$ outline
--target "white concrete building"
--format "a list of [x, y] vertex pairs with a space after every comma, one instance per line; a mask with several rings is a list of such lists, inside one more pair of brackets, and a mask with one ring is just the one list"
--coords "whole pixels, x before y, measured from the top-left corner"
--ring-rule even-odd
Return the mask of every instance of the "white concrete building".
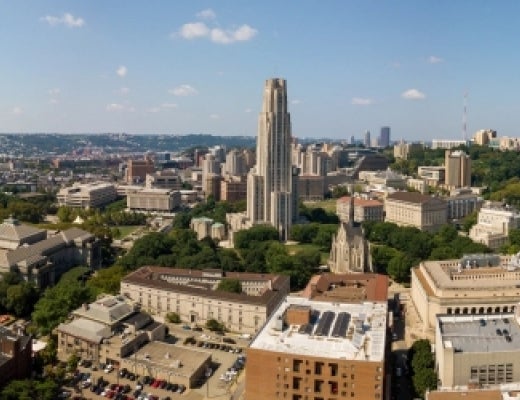
[[511, 229], [517, 229], [520, 225], [520, 213], [515, 209], [509, 206], [504, 206], [498, 203], [486, 202], [479, 211], [477, 224], [470, 229], [469, 237], [476, 242], [482, 243], [495, 250], [499, 249], [502, 245], [506, 243]]
[[61, 188], [57, 194], [57, 199], [59, 206], [64, 206], [82, 208], [88, 209], [91, 208], [101, 207], [116, 200], [117, 196], [117, 192], [115, 187], [113, 184], [102, 182], [96, 182], [92, 183], [74, 183], [72, 187]]
[[181, 193], [178, 191], [166, 189], [143, 189], [141, 190], [127, 193], [127, 208], [132, 211], [155, 212], [162, 212], [169, 213], [181, 205]]

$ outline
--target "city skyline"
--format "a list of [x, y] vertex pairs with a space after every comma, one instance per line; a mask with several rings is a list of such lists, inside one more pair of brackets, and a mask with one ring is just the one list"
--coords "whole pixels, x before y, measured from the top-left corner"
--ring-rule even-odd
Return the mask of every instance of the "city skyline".
[[351, 135], [361, 141], [367, 129], [376, 137], [382, 126], [391, 126], [391, 140], [430, 140], [434, 138], [462, 139], [464, 94], [468, 93], [467, 138], [479, 129], [494, 128], [500, 136], [516, 136], [516, 118], [520, 105], [515, 95], [520, 58], [513, 50], [519, 28], [515, 20], [520, 4], [512, 1], [489, 3], [483, 1], [419, 3], [407, 1], [392, 3], [333, 1], [322, 7], [311, 1], [300, 2], [297, 9], [290, 3], [243, 4], [237, 1], [192, 3], [159, 1], [148, 4], [112, 4], [99, 1], [0, 2], [0, 9], [4, 18], [0, 28], [2, 56], [0, 71], [3, 77], [0, 101], [0, 133], [55, 132], [59, 133], [110, 132], [173, 134], [256, 135], [260, 93], [258, 83], [279, 75], [290, 84], [289, 110], [295, 122], [293, 136], [350, 140]]

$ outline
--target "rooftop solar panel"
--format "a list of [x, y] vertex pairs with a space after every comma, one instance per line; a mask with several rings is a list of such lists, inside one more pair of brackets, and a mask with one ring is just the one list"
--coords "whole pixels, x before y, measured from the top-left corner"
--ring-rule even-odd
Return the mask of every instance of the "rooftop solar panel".
[[320, 336], [328, 336], [332, 323], [335, 317], [335, 313], [333, 312], [327, 311], [325, 312], [324, 312], [321, 318], [318, 323], [318, 326], [316, 330], [315, 335]]
[[345, 337], [348, 327], [350, 320], [350, 314], [346, 312], [340, 312], [337, 319], [332, 332], [332, 336], [335, 337]]

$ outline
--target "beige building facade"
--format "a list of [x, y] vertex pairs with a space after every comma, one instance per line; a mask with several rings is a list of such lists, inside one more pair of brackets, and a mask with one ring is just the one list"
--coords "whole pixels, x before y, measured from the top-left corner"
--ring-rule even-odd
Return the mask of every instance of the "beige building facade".
[[439, 198], [425, 195], [415, 192], [396, 192], [387, 196], [385, 200], [385, 222], [389, 222], [394, 223], [400, 226], [412, 226], [424, 231], [433, 232], [437, 230], [443, 225], [447, 223], [447, 203], [443, 200]]
[[127, 195], [127, 208], [132, 211], [157, 212], [171, 212], [180, 206], [181, 202], [181, 194], [179, 191], [167, 189], [142, 189], [142, 190], [130, 192]]
[[341, 222], [350, 222], [351, 208], [352, 202], [354, 208], [353, 215], [354, 220], [351, 222], [361, 223], [365, 221], [373, 221], [382, 222], [384, 219], [384, 205], [381, 201], [373, 199], [363, 198], [355, 196], [352, 201], [351, 196], [344, 196], [336, 201], [336, 212]]
[[[289, 292], [289, 277], [281, 275], [238, 273], [223, 272], [219, 270], [192, 270], [156, 267], [144, 267], [128, 275], [121, 281], [121, 293], [132, 302], [155, 315], [164, 316], [170, 312], [176, 312], [184, 322], [195, 325], [205, 325], [208, 320], [214, 319], [224, 324], [229, 331], [254, 334], [259, 330], [274, 310]], [[241, 283], [242, 293], [230, 293], [216, 290], [220, 281], [226, 278], [238, 279]]]
[[445, 154], [445, 168], [446, 172], [445, 181], [445, 186], [449, 189], [464, 187], [471, 187], [471, 159], [469, 155], [462, 151], [453, 151], [447, 150]]
[[511, 229], [517, 229], [520, 225], [520, 213], [514, 208], [497, 203], [486, 202], [479, 211], [477, 224], [470, 229], [469, 237], [474, 241], [484, 244], [492, 249], [497, 250], [506, 243]]
[[464, 316], [452, 316], [442, 315], [437, 317], [436, 330], [435, 353], [440, 388], [451, 388], [464, 386], [494, 388], [499, 389], [503, 385], [520, 382], [520, 342], [518, 338], [520, 331], [518, 320], [519, 315], [517, 309], [516, 313], [504, 313], [499, 316], [494, 315]]
[[441, 314], [454, 315], [475, 315], [492, 314], [499, 315], [514, 311], [520, 298], [520, 256], [501, 256], [491, 255], [468, 255], [459, 260], [431, 261], [424, 261], [411, 270], [411, 299], [419, 317], [424, 331], [434, 329], [437, 315]]
[[117, 192], [115, 187], [113, 184], [102, 182], [98, 182], [96, 183], [74, 183], [72, 187], [68, 187], [60, 189], [57, 196], [58, 205], [85, 209], [101, 207], [116, 200], [117, 196]]

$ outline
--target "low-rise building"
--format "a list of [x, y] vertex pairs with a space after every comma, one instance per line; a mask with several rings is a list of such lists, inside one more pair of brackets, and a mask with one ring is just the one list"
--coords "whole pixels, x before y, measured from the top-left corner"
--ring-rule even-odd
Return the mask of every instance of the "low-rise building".
[[[126, 276], [121, 283], [121, 292], [127, 299], [153, 314], [163, 316], [171, 312], [177, 313], [183, 321], [193, 324], [205, 325], [208, 320], [213, 319], [223, 323], [229, 331], [248, 333], [256, 333], [265, 322], [274, 310], [289, 292], [289, 277], [282, 275], [225, 272], [218, 270], [191, 270], [149, 266], [140, 268]], [[218, 285], [224, 279], [237, 279], [241, 282], [242, 293], [233, 293], [217, 290]]]
[[208, 372], [213, 366], [212, 357], [211, 353], [200, 349], [187, 348], [172, 344], [157, 341], [153, 341], [146, 344], [135, 352], [132, 356], [122, 359], [121, 368], [125, 368], [129, 371], [141, 376], [150, 375], [157, 379], [161, 379], [183, 385], [188, 388], [200, 387], [202, 383], [206, 381]]
[[520, 256], [501, 256], [489, 254], [490, 255], [466, 255], [462, 259], [438, 261], [424, 261], [411, 270], [411, 299], [419, 317], [424, 331], [435, 328], [437, 314], [459, 315], [474, 314], [493, 314], [500, 315], [514, 310], [520, 298]]
[[482, 201], [476, 194], [472, 193], [471, 189], [467, 189], [463, 190], [460, 189], [456, 191], [451, 193], [450, 196], [444, 198], [448, 205], [448, 219], [451, 220], [462, 219], [480, 208]]
[[182, 180], [176, 170], [168, 169], [146, 174], [145, 183], [146, 188], [153, 189], [161, 189], [180, 190], [182, 187]]
[[359, 171], [359, 179], [366, 182], [371, 185], [391, 187], [397, 189], [406, 189], [406, 177], [395, 172], [389, 168], [381, 171]]
[[13, 380], [22, 380], [30, 377], [32, 370], [32, 341], [31, 337], [10, 330], [4, 327], [0, 327], [0, 388], [4, 386]]
[[517, 229], [520, 225], [520, 213], [515, 209], [509, 206], [505, 206], [498, 203], [486, 202], [479, 211], [477, 224], [470, 229], [469, 237], [476, 242], [484, 244], [492, 249], [497, 250], [506, 243], [511, 229]]
[[83, 265], [95, 269], [100, 268], [102, 259], [100, 241], [93, 234], [78, 228], [70, 228], [48, 238], [26, 246], [22, 246], [12, 251], [0, 251], [0, 272], [16, 272], [22, 275], [25, 280], [32, 282], [40, 288], [44, 288], [57, 282], [60, 276], [74, 266]]
[[515, 313], [503, 313], [499, 315], [438, 315], [436, 323], [436, 338], [435, 342], [436, 368], [438, 372], [439, 384], [440, 388], [452, 388], [462, 386], [485, 387], [493, 387], [498, 388], [502, 385], [520, 381], [520, 327], [519, 322], [520, 314], [518, 309]]
[[36, 228], [30, 225], [20, 223], [17, 219], [10, 217], [11, 218], [6, 218], [0, 226], [0, 250], [13, 250], [22, 246], [30, 245], [40, 241], [46, 239], [47, 235], [47, 231], [45, 230]]
[[[361, 223], [365, 221], [373, 221], [382, 222], [384, 219], [384, 204], [378, 200], [365, 198], [354, 196], [353, 201], [353, 205], [354, 209], [353, 214], [354, 221], [351, 222]], [[340, 220], [340, 221], [348, 223], [350, 218], [352, 200], [350, 196], [345, 196], [338, 199], [336, 203], [336, 212]]]
[[430, 186], [435, 187], [439, 186], [444, 185], [446, 177], [446, 170], [445, 166], [418, 166], [418, 177], [425, 180], [426, 184]]
[[439, 198], [421, 194], [416, 192], [397, 192], [388, 195], [385, 200], [385, 221], [394, 223], [400, 226], [412, 226], [424, 231], [434, 232], [447, 222], [447, 203], [443, 200]]
[[179, 191], [167, 189], [149, 189], [148, 188], [137, 191], [127, 193], [127, 208], [132, 211], [151, 212], [159, 212], [170, 213], [180, 206], [181, 202], [181, 194]]
[[115, 187], [113, 184], [104, 182], [95, 182], [91, 183], [74, 183], [72, 187], [66, 187], [61, 189], [57, 194], [57, 199], [59, 206], [64, 206], [82, 208], [88, 209], [101, 207], [115, 201], [117, 198], [117, 192]]
[[128, 357], [148, 342], [165, 339], [166, 331], [166, 326], [153, 320], [151, 316], [140, 311], [120, 296], [105, 296], [90, 304], [85, 304], [73, 312], [73, 320], [59, 325], [55, 330], [58, 337], [58, 355], [63, 359], [67, 359], [71, 354], [75, 353], [84, 359], [120, 366], [123, 358]]

